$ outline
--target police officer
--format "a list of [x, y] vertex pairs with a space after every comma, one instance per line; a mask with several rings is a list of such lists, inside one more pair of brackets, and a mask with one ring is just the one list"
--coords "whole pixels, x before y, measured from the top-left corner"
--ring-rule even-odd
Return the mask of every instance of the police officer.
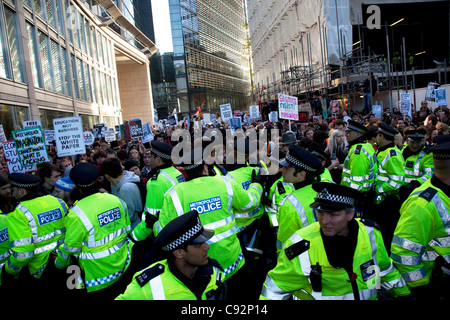
[[291, 298], [302, 300], [370, 300], [377, 299], [377, 291], [379, 285], [395, 297], [409, 295], [409, 290], [399, 272], [393, 267], [384, 247], [381, 235], [374, 222], [354, 218], [354, 204], [360, 193], [354, 189], [337, 184], [325, 182], [315, 182], [312, 189], [317, 192], [315, 200], [311, 205], [317, 212], [318, 221], [294, 233], [286, 242], [275, 268], [269, 272], [263, 287], [260, 299], [285, 300]]
[[349, 151], [344, 162], [341, 181], [341, 185], [347, 186], [359, 191], [362, 193], [359, 203], [356, 206], [357, 216], [359, 216], [371, 209], [375, 195], [374, 194], [374, 188], [376, 184], [377, 172], [378, 172], [376, 152], [371, 144], [366, 141], [365, 134], [368, 128], [361, 123], [350, 119], [349, 118], [346, 130], [346, 137], [349, 144]]
[[407, 145], [402, 149], [402, 153], [404, 160], [405, 178], [405, 182], [408, 183], [400, 188], [400, 199], [402, 203], [405, 200], [413, 190], [421, 185], [433, 175], [434, 169], [432, 153], [429, 152], [429, 148], [425, 145], [426, 130], [422, 129], [415, 130], [409, 130], [404, 133], [407, 138]]
[[[177, 185], [169, 190], [165, 196], [159, 220], [155, 225], [155, 230], [161, 230], [168, 222], [190, 210], [197, 210], [205, 227], [215, 231], [215, 236], [209, 240], [211, 257], [217, 260], [223, 267], [228, 286], [229, 297], [236, 298], [249, 298], [245, 293], [248, 276], [245, 266], [245, 260], [237, 234], [237, 221], [242, 218], [235, 211], [251, 211], [260, 206], [262, 187], [259, 182], [251, 183], [246, 191], [239, 184], [225, 176], [209, 176], [208, 167], [203, 158], [203, 149], [195, 148], [188, 154], [184, 156], [181, 164], [187, 175], [187, 181]], [[257, 182], [257, 177], [252, 180]]]
[[214, 231], [205, 229], [201, 222], [197, 211], [193, 210], [182, 215], [169, 222], [161, 231], [155, 239], [155, 247], [165, 253], [163, 259], [152, 264], [147, 268], [135, 274], [132, 281], [128, 286], [124, 293], [118, 296], [116, 300], [217, 300], [224, 299], [223, 269], [218, 262], [208, 256], [209, 245], [206, 241], [210, 240], [214, 235]]
[[369, 217], [374, 220], [379, 224], [385, 242], [385, 246], [389, 253], [393, 233], [399, 217], [400, 202], [399, 195], [399, 191], [400, 187], [406, 184], [405, 180], [404, 159], [399, 149], [394, 143], [394, 139], [398, 131], [383, 123], [378, 123], [377, 139], [378, 147], [377, 154], [378, 168], [377, 183], [375, 189], [376, 196], [374, 209]]
[[309, 206], [314, 200], [315, 193], [312, 189], [312, 183], [319, 177], [322, 172], [322, 164], [317, 157], [308, 151], [296, 145], [290, 145], [289, 150], [284, 160], [280, 162], [284, 182], [293, 184], [295, 191], [287, 195], [280, 201], [278, 213], [279, 227], [277, 238], [277, 246], [278, 252], [283, 248], [284, 244], [294, 232], [316, 221], [313, 213]]
[[64, 269], [76, 262], [81, 269], [81, 273], [77, 289], [86, 289], [80, 292], [102, 299], [115, 298], [130, 281], [132, 274], [128, 276], [126, 272], [130, 265], [132, 243], [128, 236], [131, 231], [131, 225], [126, 204], [122, 199], [108, 193], [100, 193], [96, 185], [96, 180], [99, 175], [99, 171], [95, 165], [88, 163], [79, 163], [73, 167], [70, 173], [70, 178], [76, 185], [73, 192], [78, 192], [79, 198], [69, 210], [65, 220], [66, 234], [64, 243], [60, 248], [55, 264], [57, 268]]
[[401, 273], [407, 284], [411, 288], [412, 294], [416, 299], [428, 299], [436, 301], [443, 298], [449, 301], [450, 271], [449, 219], [450, 197], [450, 142], [444, 142], [438, 144], [430, 149], [433, 155], [434, 171], [433, 176], [416, 189], [403, 204], [400, 210], [400, 218], [394, 233], [391, 249], [391, 256], [395, 265]]
[[177, 184], [185, 181], [183, 174], [173, 166], [171, 155], [173, 148], [172, 146], [165, 142], [153, 140], [151, 142], [151, 158], [150, 162], [151, 170], [148, 175], [149, 179], [146, 186], [147, 190], [146, 200], [144, 208], [144, 212], [141, 218], [142, 222], [134, 228], [132, 234], [132, 238], [136, 241], [147, 240], [138, 246], [146, 246], [150, 246], [153, 238], [149, 237], [153, 231], [153, 227], [158, 218], [159, 212], [162, 208], [164, 195], [169, 189]]
[[[10, 284], [20, 292], [33, 295], [39, 292], [43, 292], [47, 289], [53, 290], [59, 281], [52, 263], [48, 264], [52, 251], [56, 249], [64, 242], [65, 232], [65, 216], [68, 208], [64, 201], [51, 195], [42, 195], [36, 190], [41, 178], [31, 174], [19, 173], [12, 173], [8, 177], [12, 187], [12, 193], [17, 204], [14, 210], [7, 215], [7, 222], [11, 253], [2, 273], [2, 277], [8, 276], [10, 281], [12, 277], [17, 280]], [[2, 287], [6, 282], [2, 280]], [[38, 283], [37, 279], [42, 279]]]
[[310, 146], [308, 147], [308, 151], [318, 158], [322, 165], [322, 171], [323, 171], [320, 175], [320, 181], [329, 182], [330, 182], [334, 183], [329, 168], [325, 167], [325, 165], [328, 159], [329, 159], [329, 155], [325, 152], [321, 145], [315, 142], [312, 142]]

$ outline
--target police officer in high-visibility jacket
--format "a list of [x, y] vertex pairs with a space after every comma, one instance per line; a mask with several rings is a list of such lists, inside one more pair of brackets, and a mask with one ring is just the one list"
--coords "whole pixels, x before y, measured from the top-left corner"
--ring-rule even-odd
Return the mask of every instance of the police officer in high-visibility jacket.
[[426, 129], [419, 129], [415, 130], [409, 130], [404, 133], [407, 138], [407, 143], [402, 149], [402, 154], [404, 159], [405, 181], [407, 184], [401, 187], [399, 191], [400, 199], [403, 202], [413, 190], [421, 185], [433, 175], [434, 169], [432, 153], [429, 152], [429, 147], [425, 145], [425, 141]]
[[131, 230], [131, 224], [128, 213], [126, 203], [118, 197], [108, 193], [100, 193], [96, 185], [96, 180], [99, 175], [99, 171], [95, 165], [88, 163], [79, 163], [73, 167], [69, 176], [76, 186], [73, 192], [77, 192], [78, 199], [70, 209], [65, 219], [66, 235], [64, 243], [60, 248], [55, 264], [57, 268], [63, 269], [77, 262], [83, 275], [79, 274], [77, 289], [86, 291], [78, 291], [94, 297], [107, 299], [116, 297], [130, 281], [132, 273], [127, 276], [126, 272], [130, 265], [131, 259], [131, 251], [133, 243], [128, 237]]
[[376, 196], [374, 208], [369, 217], [374, 220], [379, 224], [385, 243], [386, 248], [389, 253], [393, 233], [399, 217], [399, 211], [401, 204], [399, 197], [399, 189], [406, 184], [405, 179], [404, 160], [400, 151], [394, 142], [395, 136], [399, 131], [383, 123], [378, 123], [377, 139], [378, 147], [377, 154], [378, 168], [377, 183], [375, 189]]
[[211, 247], [209, 251], [210, 256], [215, 259], [223, 266], [230, 296], [235, 297], [246, 297], [246, 284], [249, 279], [244, 256], [237, 234], [236, 221], [241, 218], [234, 213], [238, 209], [242, 212], [246, 210], [250, 211], [260, 206], [262, 187], [256, 175], [246, 191], [232, 180], [224, 176], [208, 176], [208, 167], [203, 158], [203, 148], [194, 148], [190, 153], [184, 156], [181, 164], [187, 175], [187, 181], [179, 184], [169, 190], [166, 194], [158, 222], [155, 225], [155, 229], [161, 230], [168, 222], [190, 210], [197, 210], [205, 228], [214, 230], [216, 235], [207, 242]]
[[291, 298], [303, 300], [376, 300], [378, 289], [383, 288], [389, 292], [393, 297], [409, 295], [410, 292], [399, 272], [394, 267], [384, 247], [381, 235], [374, 222], [363, 219], [354, 219], [354, 202], [361, 194], [354, 189], [337, 184], [322, 182], [315, 182], [312, 187], [317, 193], [314, 203], [310, 205], [317, 211], [318, 222], [312, 224], [292, 234], [286, 242], [275, 268], [269, 272], [262, 289], [260, 299], [285, 300]]
[[[201, 222], [197, 211], [193, 210], [182, 215], [169, 222], [161, 231], [155, 239], [155, 248], [164, 253], [159, 261], [153, 263], [147, 268], [135, 274], [133, 281], [129, 284], [124, 293], [118, 296], [115, 300], [221, 300], [225, 298], [223, 269], [218, 262], [207, 255], [210, 247], [206, 242], [214, 236], [214, 231], [205, 229]], [[159, 256], [156, 252], [151, 256]]]
[[376, 183], [378, 169], [377, 164], [377, 158], [375, 150], [371, 144], [366, 141], [365, 133], [367, 132], [367, 127], [362, 123], [349, 119], [346, 131], [346, 138], [349, 144], [349, 151], [343, 165], [343, 169], [341, 181], [341, 185], [350, 187], [361, 192], [361, 196], [355, 208], [357, 212], [357, 216], [361, 216], [363, 212], [367, 212], [371, 209], [375, 196], [374, 190]]
[[[149, 179], [146, 186], [147, 188], [147, 192], [146, 201], [142, 217], [142, 221], [133, 231], [132, 235], [135, 240], [141, 241], [147, 238], [153, 231], [151, 227], [157, 219], [158, 214], [162, 207], [163, 203], [164, 195], [169, 189], [177, 184], [185, 181], [183, 174], [173, 166], [171, 154], [173, 149], [173, 147], [167, 143], [159, 141], [151, 140], [151, 160], [150, 162], [151, 170], [148, 175]], [[148, 216], [151, 221], [150, 224], [145, 222]], [[154, 217], [149, 217], [148, 214], [152, 215]]]
[[[42, 196], [37, 190], [40, 178], [32, 174], [18, 173], [12, 173], [8, 176], [12, 187], [12, 194], [18, 203], [13, 211], [8, 214], [7, 218], [8, 232], [11, 249], [11, 253], [2, 273], [2, 277], [9, 275], [19, 280], [11, 285], [17, 288], [21, 287], [21, 291], [28, 293], [33, 290], [43, 290], [58, 285], [58, 279], [53, 265], [48, 263], [53, 251], [62, 245], [65, 235], [65, 216], [68, 208], [64, 201], [51, 195]], [[40, 284], [33, 279], [41, 279]], [[48, 283], [42, 288], [42, 282]]]
[[9, 259], [10, 253], [10, 244], [7, 225], [7, 215], [12, 209], [10, 205], [10, 198], [12, 197], [11, 190], [11, 185], [8, 178], [7, 174], [0, 172], [0, 287], [1, 285], [1, 274], [3, 267]]
[[284, 244], [293, 233], [299, 229], [303, 228], [316, 221], [314, 214], [309, 206], [314, 201], [314, 197], [316, 193], [312, 188], [312, 183], [319, 177], [322, 172], [322, 164], [317, 157], [308, 151], [297, 145], [293, 144], [289, 146], [289, 150], [284, 161], [280, 162], [284, 182], [293, 184], [295, 191], [287, 195], [280, 201], [278, 213], [279, 227], [277, 238], [277, 245], [278, 253], [283, 248]]
[[412, 294], [416, 299], [429, 299], [435, 301], [445, 298], [449, 302], [450, 272], [450, 218], [449, 214], [450, 204], [450, 141], [438, 144], [430, 149], [433, 155], [434, 169], [433, 176], [417, 188], [413, 192], [403, 204], [400, 210], [400, 218], [394, 233], [391, 248], [391, 256], [395, 265], [401, 273], [407, 284], [411, 288]]

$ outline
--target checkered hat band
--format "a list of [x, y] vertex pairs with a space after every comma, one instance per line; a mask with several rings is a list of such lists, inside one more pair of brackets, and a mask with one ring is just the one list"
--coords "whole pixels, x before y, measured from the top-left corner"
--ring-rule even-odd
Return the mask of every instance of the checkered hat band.
[[171, 159], [171, 156], [166, 154], [159, 151], [154, 148], [152, 148], [151, 151], [152, 152], [161, 157], [161, 158], [170, 159]]
[[14, 182], [16, 181], [11, 181], [10, 183], [18, 187], [23, 188], [36, 187], [39, 183], [39, 181], [34, 183], [29, 183], [29, 184]]
[[326, 190], [328, 189], [325, 189], [320, 192], [318, 192], [316, 196], [316, 200], [323, 200], [328, 201], [332, 203], [346, 204], [347, 205], [353, 206], [354, 204], [354, 200], [353, 198], [340, 195], [331, 194]]
[[85, 185], [77, 184], [76, 185], [80, 187], [88, 187], [93, 185], [96, 181], [95, 179], [94, 181], [93, 181], [90, 183]]
[[433, 154], [433, 158], [440, 159], [450, 159], [450, 154], [446, 153], [438, 153], [434, 152]]
[[202, 161], [195, 163], [191, 165], [183, 167], [185, 170], [190, 170], [196, 167], [197, 167], [203, 163]]
[[288, 153], [286, 156], [286, 160], [287, 162], [292, 164], [298, 167], [304, 168], [306, 170], [314, 172], [317, 170], [315, 169], [310, 167], [305, 164], [292, 156]]
[[348, 129], [351, 130], [356, 131], [361, 133], [365, 133], [364, 130], [358, 127], [352, 125], [348, 125]]
[[197, 218], [197, 224], [190, 229], [178, 238], [165, 246], [161, 248], [165, 251], [170, 251], [174, 250], [183, 244], [189, 241], [197, 236], [201, 231], [203, 227], [201, 223], [199, 218]]

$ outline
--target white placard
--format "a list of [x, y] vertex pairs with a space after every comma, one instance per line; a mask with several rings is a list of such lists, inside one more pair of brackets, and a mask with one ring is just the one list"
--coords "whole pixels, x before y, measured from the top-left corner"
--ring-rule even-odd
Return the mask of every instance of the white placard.
[[81, 116], [74, 116], [76, 117], [58, 118], [53, 120], [55, 138], [57, 150], [57, 155], [60, 157], [65, 156], [85, 153], [86, 152], [84, 139], [83, 134], [83, 129]]
[[89, 131], [85, 131], [84, 133], [83, 131], [83, 137], [85, 145], [86, 146], [92, 145], [94, 143], [95, 139], [95, 137], [93, 133]]
[[41, 120], [27, 120], [22, 122], [22, 127], [25, 128], [32, 127], [41, 126]]
[[2, 124], [0, 124], [0, 142], [5, 142], [7, 141], [6, 136], [4, 132], [4, 129]]
[[53, 145], [53, 141], [55, 141], [55, 139], [54, 130], [44, 130], [45, 142], [46, 145]]
[[35, 165], [24, 167], [21, 164], [17, 155], [17, 152], [14, 141], [7, 141], [2, 143], [5, 156], [9, 171], [9, 173], [24, 173], [36, 170], [36, 166]]
[[250, 118], [253, 119], [257, 119], [261, 117], [260, 114], [259, 110], [259, 106], [257, 105], [253, 105], [249, 107]]
[[435, 98], [436, 106], [440, 106], [447, 105], [446, 89], [444, 88], [439, 88], [435, 90]]
[[410, 116], [411, 118], [411, 95], [408, 93], [400, 93], [400, 111], [402, 114], [406, 114]]
[[226, 104], [220, 105], [221, 116], [222, 122], [226, 122], [227, 121], [234, 116], [232, 111], [231, 104], [229, 103]]
[[105, 141], [109, 143], [116, 140], [116, 135], [114, 129], [112, 130], [114, 131], [109, 130], [105, 132]]
[[298, 114], [298, 98], [293, 96], [290, 96], [282, 94], [278, 94], [278, 106], [279, 116], [278, 116], [280, 119], [297, 120], [299, 119]]

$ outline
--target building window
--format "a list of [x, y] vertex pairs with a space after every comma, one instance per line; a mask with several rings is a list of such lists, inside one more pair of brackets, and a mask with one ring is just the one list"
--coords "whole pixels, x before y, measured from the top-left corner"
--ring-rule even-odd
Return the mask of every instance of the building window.
[[74, 114], [71, 112], [67, 112], [55, 110], [39, 109], [39, 114], [42, 128], [48, 130], [52, 130], [54, 129], [53, 124], [53, 119], [60, 118], [70, 117]]
[[61, 54], [59, 49], [59, 45], [55, 41], [51, 40], [51, 54], [53, 67], [52, 69], [54, 72], [55, 85], [57, 93], [64, 94], [61, 65], [61, 59], [60, 61]]
[[40, 76], [40, 72], [38, 55], [37, 46], [37, 42], [35, 34], [35, 30], [34, 26], [28, 23], [27, 22], [28, 44], [29, 50], [32, 70], [33, 82], [35, 87], [39, 87], [41, 88], [43, 87], [42, 82]]
[[95, 124], [99, 124], [99, 117], [95, 115], [79, 114], [81, 117], [83, 125], [83, 129], [84, 131], [88, 131], [92, 129]]
[[42, 31], [38, 29], [38, 37], [40, 57], [40, 62], [42, 67], [42, 71], [44, 83], [44, 89], [50, 91], [54, 91], [53, 81], [52, 76], [51, 62], [49, 54], [49, 50], [48, 39], [47, 35], [42, 32]]
[[21, 129], [23, 121], [29, 120], [28, 112], [28, 108], [26, 107], [8, 105], [4, 104], [0, 104], [0, 122], [3, 126], [5, 133], [5, 135], [8, 140], [12, 140], [12, 136], [11, 132], [14, 130]]
[[23, 60], [18, 31], [19, 29], [17, 26], [16, 17], [15, 13], [7, 7], [3, 7], [5, 8], [5, 17], [7, 37], [9, 47], [11, 63], [11, 67], [14, 80], [17, 81], [25, 82], [25, 74], [23, 70]]

